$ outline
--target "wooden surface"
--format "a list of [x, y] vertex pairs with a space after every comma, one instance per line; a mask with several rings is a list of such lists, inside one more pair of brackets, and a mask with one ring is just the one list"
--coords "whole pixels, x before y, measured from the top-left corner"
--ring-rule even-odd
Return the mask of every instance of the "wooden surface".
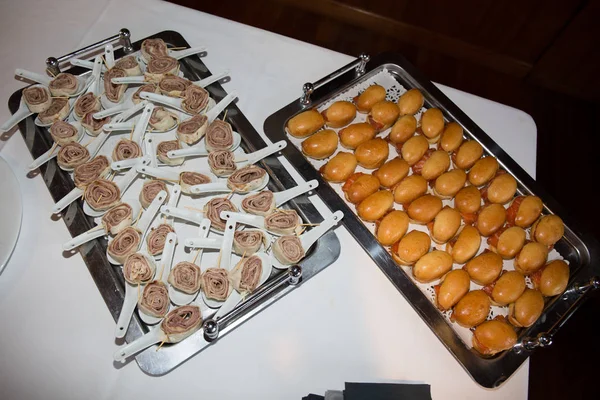
[[[230, 2], [198, 2], [190, 0], [172, 0], [176, 3], [351, 55], [363, 52], [374, 54], [389, 50], [400, 52], [432, 80], [521, 109], [533, 117], [538, 127], [537, 179], [584, 227], [600, 238], [600, 215], [597, 211], [597, 195], [588, 189], [600, 167], [597, 151], [600, 147], [600, 86], [595, 74], [600, 70], [600, 23], [599, 0], [562, 0], [507, 2], [477, 0], [457, 2], [423, 1], [346, 0], [342, 3], [329, 0], [256, 0], [249, 6], [236, 6]], [[599, 371], [600, 346], [596, 343], [599, 334], [591, 326], [597, 319], [600, 298], [597, 294], [560, 330], [552, 347], [537, 352], [531, 359], [529, 396], [533, 400], [596, 398], [595, 384]]]

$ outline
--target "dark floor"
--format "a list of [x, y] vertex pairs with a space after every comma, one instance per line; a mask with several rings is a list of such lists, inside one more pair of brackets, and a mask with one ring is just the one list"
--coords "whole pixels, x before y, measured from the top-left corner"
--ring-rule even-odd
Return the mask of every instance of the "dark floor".
[[[521, 109], [533, 117], [538, 127], [537, 179], [585, 228], [600, 238], [600, 213], [595, 212], [596, 196], [588, 188], [596, 172], [600, 172], [600, 157], [595, 156], [600, 146], [600, 104], [572, 97], [534, 86], [522, 79], [506, 75], [483, 66], [417, 47], [363, 28], [348, 25], [303, 9], [293, 9], [283, 3], [266, 0], [252, 1], [252, 7], [236, 7], [227, 2], [199, 2], [191, 0], [175, 0], [174, 2], [351, 55], [362, 53], [375, 54], [390, 50], [400, 52], [432, 80]], [[585, 304], [556, 336], [554, 346], [537, 352], [531, 358], [529, 397], [534, 400], [598, 398], [595, 382], [599, 373], [600, 346], [596, 342], [600, 335], [592, 328], [600, 307], [600, 295]]]

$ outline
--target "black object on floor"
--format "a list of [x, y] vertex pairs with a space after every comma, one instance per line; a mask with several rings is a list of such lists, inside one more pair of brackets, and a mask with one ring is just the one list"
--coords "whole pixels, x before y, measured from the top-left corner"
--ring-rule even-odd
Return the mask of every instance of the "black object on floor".
[[309, 395], [302, 398], [302, 400], [324, 400], [324, 396], [317, 395], [313, 394], [309, 394]]
[[382, 383], [357, 383], [347, 382], [345, 385], [344, 396], [344, 400], [431, 400], [430, 385], [424, 384], [404, 384]]

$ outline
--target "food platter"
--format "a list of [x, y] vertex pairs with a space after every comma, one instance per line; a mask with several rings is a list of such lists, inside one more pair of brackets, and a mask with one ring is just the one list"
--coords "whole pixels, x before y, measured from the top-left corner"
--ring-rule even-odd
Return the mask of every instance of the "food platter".
[[[486, 387], [496, 387], [506, 380], [536, 348], [549, 345], [557, 330], [578, 307], [589, 291], [599, 286], [598, 244], [592, 236], [577, 229], [577, 221], [572, 221], [567, 210], [562, 209], [532, 178], [454, 104], [402, 57], [393, 53], [384, 53], [370, 60], [364, 56], [314, 83], [306, 83], [302, 97], [273, 114], [265, 121], [264, 130], [271, 140], [288, 140], [291, 144], [282, 151], [305, 179], [317, 179], [320, 185], [319, 194], [330, 207], [345, 211], [343, 223], [365, 250], [474, 380]], [[516, 182], [518, 196], [536, 195], [543, 201], [543, 215], [559, 215], [564, 221], [564, 236], [554, 246], [548, 259], [565, 259], [569, 265], [570, 274], [567, 287], [562, 295], [547, 298], [543, 311], [535, 323], [529, 327], [518, 329], [516, 341], [509, 349], [490, 356], [482, 355], [471, 346], [471, 331], [451, 322], [447, 315], [436, 309], [434, 289], [439, 280], [424, 285], [415, 281], [415, 269], [398, 266], [387, 247], [382, 246], [375, 237], [375, 224], [361, 221], [352, 204], [346, 201], [340, 184], [328, 182], [318, 170], [334, 158], [319, 160], [304, 156], [308, 153], [303, 140], [287, 134], [291, 118], [309, 109], [323, 113], [335, 102], [353, 102], [357, 96], [374, 84], [382, 86], [387, 100], [394, 103], [409, 89], [418, 89], [424, 96], [424, 109], [418, 112], [418, 119], [425, 110], [436, 108], [442, 112], [444, 120], [457, 122], [464, 131], [464, 139], [478, 144], [488, 156], [494, 157], [498, 163]], [[506, 309], [492, 307], [491, 319], [496, 314], [508, 313]], [[513, 264], [505, 261], [502, 269], [510, 269]], [[424, 226], [417, 228], [411, 223], [410, 228], [427, 232]], [[379, 137], [386, 137], [390, 131], [384, 129]], [[338, 130], [336, 135], [332, 135], [337, 146], [337, 135], [343, 140]], [[358, 116], [353, 122], [362, 122], [366, 118]], [[445, 248], [434, 243], [434, 247], [441, 251]], [[356, 169], [368, 174], [373, 170]], [[454, 269], [462, 267], [455, 264]]]
[[[189, 254], [184, 245], [190, 237], [198, 236], [198, 222], [194, 223], [196, 215], [209, 214], [201, 208], [216, 197], [202, 197], [203, 193], [185, 193], [200, 185], [183, 183], [184, 172], [206, 171], [205, 177], [211, 176], [205, 156], [186, 161], [184, 166], [160, 164], [160, 143], [178, 140], [175, 128], [146, 131], [146, 125], [153, 117], [152, 104], [137, 109], [139, 115], [125, 132], [112, 134], [101, 133], [95, 137], [86, 134], [78, 148], [97, 149], [98, 157], [110, 158], [122, 135], [144, 148], [144, 157], [120, 170], [117, 166], [110, 178], [115, 182], [96, 180], [85, 186], [84, 201], [77, 200], [83, 192], [77, 192], [69, 169], [52, 158], [38, 168], [54, 200], [69, 199], [72, 203], [47, 211], [60, 215], [74, 238], [85, 233], [96, 237], [98, 230], [93, 231], [105, 211], [97, 206], [103, 201], [112, 201], [112, 193], [118, 193], [135, 209], [146, 208], [132, 224], [140, 230], [142, 249], [152, 250], [149, 239], [146, 246], [146, 237], [161, 225], [172, 225], [177, 234], [169, 248], [163, 241], [164, 253], [151, 254], [159, 270], [158, 281], [165, 280], [173, 260], [177, 262], [190, 259], [195, 263], [200, 252]], [[135, 359], [142, 370], [153, 375], [161, 375], [170, 371], [261, 311], [335, 261], [340, 253], [340, 245], [334, 233], [322, 230], [321, 235], [297, 264], [262, 271], [259, 287], [226, 309], [203, 300], [207, 292], [203, 288], [202, 295], [186, 296], [179, 294], [170, 306], [171, 312], [178, 310], [190, 301], [202, 310], [203, 323], [195, 333], [178, 343], [171, 344], [169, 336], [161, 344], [136, 353]], [[267, 188], [277, 195], [293, 188], [305, 187], [291, 196], [279, 196], [282, 211], [295, 210], [307, 233], [316, 232], [319, 224], [325, 220], [312, 204], [308, 197], [314, 187], [310, 182], [295, 182], [278, 158], [279, 147], [275, 146], [272, 151], [256, 156], [251, 163], [261, 167], [252, 168], [266, 174], [258, 186], [246, 187], [243, 179], [233, 191], [227, 188], [225, 196], [239, 206], [246, 191], [256, 191]], [[116, 322], [119, 318], [126, 298], [127, 287], [120, 264], [129, 259], [121, 256], [121, 233], [131, 228], [126, 228], [108, 241], [104, 235], [80, 245], [78, 249]], [[210, 97], [206, 114], [214, 107], [213, 118], [224, 118], [234, 131], [235, 157], [246, 157], [268, 147], [236, 105], [227, 103], [220, 109], [217, 103], [225, 98], [234, 99], [233, 93], [228, 94], [218, 81], [206, 85]], [[120, 34], [56, 59], [50, 58], [47, 65], [52, 75], [56, 75], [58, 66], [75, 57], [84, 60], [73, 63], [86, 67], [71, 67], [68, 72], [87, 82], [93, 63], [85, 60], [105, 47], [106, 67], [130, 53], [136, 57], [143, 42], [129, 43], [129, 32], [123, 29]], [[34, 159], [46, 153], [52, 155], [53, 140], [47, 128], [36, 125], [31, 115], [21, 121], [19, 127]], [[212, 75], [196, 50], [169, 50], [169, 54], [179, 59], [179, 73], [191, 81], [197, 82]], [[133, 314], [123, 340], [130, 345], [162, 326], [165, 320], [141, 312]], [[202, 273], [206, 272], [205, 265], [234, 265], [244, 259], [225, 252], [206, 251], [202, 258]], [[178, 32], [166, 31], [145, 39], [161, 39], [170, 49], [190, 47]], [[21, 106], [22, 90], [11, 95], [9, 107], [13, 113]], [[165, 213], [164, 207], [181, 208], [191, 220]], [[238, 182], [232, 178], [213, 183], [215, 191]], [[146, 197], [150, 186], [161, 181], [164, 189]], [[212, 226], [209, 239], [225, 241], [223, 234], [216, 234]], [[142, 305], [145, 294], [140, 292], [132, 298]], [[112, 52], [112, 43], [118, 40], [122, 47]], [[92, 186], [101, 196], [86, 195]], [[177, 119], [190, 118], [175, 111]], [[158, 151], [158, 161], [148, 156]], [[70, 118], [66, 121], [76, 125], [79, 121]], [[36, 174], [38, 165], [34, 165], [31, 173]], [[124, 95], [136, 91], [129, 87]], [[74, 246], [64, 248], [73, 252]], [[114, 357], [122, 361], [116, 351]], [[192, 54], [184, 57], [183, 51]], [[159, 174], [156, 180], [149, 178]]]

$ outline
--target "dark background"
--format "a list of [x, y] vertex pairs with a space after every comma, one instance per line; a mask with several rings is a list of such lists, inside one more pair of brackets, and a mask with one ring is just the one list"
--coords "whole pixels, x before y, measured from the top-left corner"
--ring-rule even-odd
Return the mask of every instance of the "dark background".
[[[474, 0], [451, 1], [437, 0], [282, 0], [226, 1], [170, 0], [179, 4], [351, 55], [365, 52], [372, 55], [389, 50], [400, 52], [434, 81], [521, 109], [533, 117], [538, 127], [537, 180], [591, 232], [600, 237], [600, 221], [596, 195], [591, 188], [600, 169], [600, 159], [595, 156], [599, 147], [600, 123], [600, 0], [522, 0], [518, 1]], [[599, 314], [600, 298], [597, 294], [583, 306], [557, 335], [552, 347], [537, 351], [531, 358], [529, 399], [598, 398], [595, 382], [599, 372], [600, 347], [597, 342], [600, 336], [594, 329]]]

